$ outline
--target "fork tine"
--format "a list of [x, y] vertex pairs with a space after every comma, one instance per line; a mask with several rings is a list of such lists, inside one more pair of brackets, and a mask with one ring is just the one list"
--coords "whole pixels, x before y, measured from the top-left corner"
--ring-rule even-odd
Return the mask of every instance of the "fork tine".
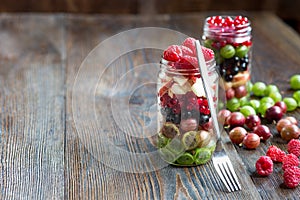
[[229, 171], [231, 174], [232, 180], [234, 183], [236, 190], [241, 190], [241, 186], [238, 180], [238, 178], [234, 170], [232, 163], [230, 161], [228, 162], [227, 163], [227, 164], [230, 170]]
[[220, 178], [223, 183], [228, 191], [230, 192], [237, 191], [241, 189], [241, 186], [238, 179], [233, 167], [233, 166], [228, 156], [223, 148], [222, 144], [219, 139], [217, 142], [215, 151], [213, 156], [212, 159], [214, 167]]
[[224, 162], [223, 165], [225, 169], [225, 173], [226, 173], [228, 178], [228, 182], [232, 183], [230, 184], [231, 186], [232, 191], [236, 191], [239, 190], [235, 182], [237, 181], [234, 180], [234, 176], [233, 178], [232, 173], [228, 165], [230, 164], [228, 162]]
[[224, 163], [220, 163], [219, 165], [221, 172], [222, 170], [222, 175], [225, 177], [226, 185], [228, 185], [230, 189], [229, 192], [231, 192], [235, 191], [235, 188], [234, 188], [232, 183], [231, 182], [230, 177], [228, 173], [228, 169], [226, 169], [226, 164]]
[[215, 169], [217, 172], [221, 180], [225, 186], [228, 191], [231, 192], [231, 189], [225, 178], [223, 174], [224, 174], [221, 170], [220, 164], [219, 163], [215, 163]]

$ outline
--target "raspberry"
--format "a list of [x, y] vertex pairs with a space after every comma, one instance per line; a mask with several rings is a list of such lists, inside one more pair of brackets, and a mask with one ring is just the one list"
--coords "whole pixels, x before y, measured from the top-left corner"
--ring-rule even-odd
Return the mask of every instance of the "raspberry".
[[262, 176], [266, 176], [270, 175], [273, 171], [273, 163], [272, 159], [268, 156], [261, 156], [256, 162], [256, 170], [258, 174]]
[[196, 54], [192, 51], [194, 50], [192, 50], [186, 46], [181, 45], [183, 46], [181, 46], [182, 52], [182, 54], [185, 55], [192, 56], [196, 56]]
[[193, 69], [198, 68], [198, 62], [197, 58], [192, 56], [184, 55], [181, 59], [179, 63], [178, 64], [177, 68], [182, 69]]
[[278, 148], [277, 146], [271, 145], [268, 149], [266, 153], [266, 155], [270, 157], [273, 160], [271, 161], [278, 162], [282, 162], [282, 161], [285, 156], [285, 152]]
[[182, 44], [182, 45], [187, 47], [192, 50], [194, 55], [196, 55], [196, 51], [195, 42], [197, 40], [191, 37], [188, 38], [186, 38]]
[[288, 152], [293, 154], [297, 156], [298, 158], [300, 155], [300, 140], [298, 139], [293, 139], [291, 140], [290, 140], [287, 146], [287, 148]]
[[297, 166], [293, 166], [285, 170], [283, 176], [284, 180], [284, 184], [289, 188], [294, 188], [298, 186], [300, 181], [300, 168], [296, 167]]
[[169, 60], [167, 61], [172, 61], [176, 62], [176, 61], [180, 60], [180, 59], [182, 55], [182, 51], [180, 46], [176, 45], [172, 45], [170, 46], [164, 51], [163, 55], [164, 59]]
[[299, 161], [298, 157], [293, 154], [287, 154], [283, 159], [282, 164], [283, 162], [282, 167], [282, 169], [285, 170], [291, 167], [292, 166], [298, 166], [300, 162]]
[[202, 51], [204, 55], [205, 61], [208, 61], [214, 58], [214, 54], [213, 50], [210, 49], [202, 46]]
[[[189, 37], [190, 38], [186, 38], [185, 40], [182, 44], [182, 45], [187, 47], [193, 51], [193, 55], [196, 55], [196, 50], [195, 43], [196, 39]], [[210, 49], [205, 47], [201, 46], [202, 50], [205, 60], [206, 61], [208, 61], [214, 58], [214, 54], [213, 50]]]

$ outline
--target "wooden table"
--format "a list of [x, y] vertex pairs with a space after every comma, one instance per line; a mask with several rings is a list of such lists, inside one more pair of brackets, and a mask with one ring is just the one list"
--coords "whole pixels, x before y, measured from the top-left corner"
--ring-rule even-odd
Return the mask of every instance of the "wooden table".
[[[0, 153], [0, 199], [248, 199], [300, 199], [300, 185], [295, 189], [286, 189], [283, 184], [281, 165], [275, 164], [275, 172], [267, 178], [259, 177], [255, 171], [255, 161], [263, 154], [272, 143], [285, 150], [287, 144], [280, 139], [272, 124], [267, 125], [272, 128], [273, 138], [262, 144], [255, 150], [247, 150], [231, 144], [226, 133], [222, 134], [222, 139], [242, 185], [242, 191], [227, 193], [215, 173], [211, 162], [202, 166], [187, 168], [180, 168], [169, 166], [152, 172], [138, 173], [122, 172], [107, 166], [93, 152], [86, 142], [94, 143], [92, 136], [98, 132], [107, 133], [108, 137], [114, 137], [114, 133], [121, 136], [122, 130], [111, 120], [109, 90], [112, 86], [97, 87], [95, 91], [94, 105], [88, 105], [79, 108], [85, 109], [94, 106], [98, 124], [88, 123], [94, 115], [89, 116], [84, 122], [87, 126], [78, 127], [76, 119], [84, 112], [76, 109], [73, 104], [85, 98], [85, 87], [89, 89], [89, 76], [86, 82], [79, 82], [82, 87], [79, 90], [73, 87], [81, 64], [90, 51], [98, 44], [113, 35], [133, 28], [154, 26], [172, 29], [194, 37], [200, 38], [204, 18], [213, 13], [200, 13], [196, 14], [147, 16], [121, 15], [92, 15], [38, 14], [0, 14], [0, 102], [1, 106]], [[291, 95], [288, 79], [292, 75], [300, 72], [300, 36], [278, 18], [269, 13], [246, 13], [252, 21], [254, 41], [254, 58], [252, 76], [252, 81], [260, 81], [277, 84], [285, 97]], [[151, 62], [159, 62], [161, 51], [142, 51], [125, 55], [132, 67]], [[142, 149], [150, 144], [138, 138], [134, 140], [126, 135], [125, 140], [118, 137], [114, 143], [127, 150]], [[136, 105], [143, 106], [147, 99], [132, 100]], [[300, 119], [300, 109], [287, 114]], [[105, 77], [108, 82], [120, 77], [110, 77], [109, 73]], [[120, 68], [119, 75], [125, 74], [127, 69]], [[138, 124], [130, 124], [133, 132]], [[160, 40], [168, 39], [168, 35], [162, 35]], [[83, 92], [81, 98], [79, 93], [74, 94], [74, 90]], [[119, 165], [129, 165], [130, 161]], [[119, 66], [129, 66], [123, 63]]]

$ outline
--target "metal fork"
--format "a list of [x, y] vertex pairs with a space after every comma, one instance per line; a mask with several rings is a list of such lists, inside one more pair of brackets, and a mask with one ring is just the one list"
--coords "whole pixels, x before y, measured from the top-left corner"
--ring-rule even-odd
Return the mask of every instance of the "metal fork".
[[233, 166], [230, 160], [222, 146], [220, 139], [217, 142], [215, 151], [212, 158], [213, 164], [215, 168], [215, 169], [219, 176], [221, 180], [229, 192], [237, 191], [241, 189], [241, 186], [238, 179], [233, 167]]
[[[217, 141], [216, 148], [214, 154], [212, 158], [214, 166], [223, 183], [224, 183], [229, 192], [231, 192], [236, 191], [241, 189], [241, 187], [231, 162], [229, 158], [225, 152], [222, 146], [220, 139], [221, 136], [220, 131], [218, 124], [217, 117], [215, 109], [210, 109], [214, 129], [217, 136]], [[210, 108], [214, 108], [214, 104], [212, 95], [210, 89], [209, 78], [206, 63], [204, 57], [199, 40], [196, 40], [195, 43], [197, 54], [199, 69], [202, 78], [201, 78], [208, 101], [209, 105]]]

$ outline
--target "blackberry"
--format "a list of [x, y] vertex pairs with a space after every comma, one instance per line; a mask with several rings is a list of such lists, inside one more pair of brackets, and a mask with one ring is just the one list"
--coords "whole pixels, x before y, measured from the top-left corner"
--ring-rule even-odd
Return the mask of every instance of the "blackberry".
[[235, 64], [235, 57], [233, 57], [229, 59], [225, 59], [224, 62], [225, 65], [231, 67], [229, 66], [234, 66]]
[[233, 57], [235, 65], [236, 64], [238, 64], [240, 62], [240, 58], [238, 56], [234, 56], [236, 57]]
[[248, 64], [244, 62], [242, 62], [239, 67], [239, 71], [241, 71], [242, 72], [247, 70], [248, 66]]
[[181, 115], [179, 114], [169, 113], [171, 114], [166, 115], [166, 122], [171, 122], [175, 124], [179, 124], [181, 120]]
[[227, 72], [225, 68], [220, 68], [220, 74], [222, 77], [226, 77], [225, 76]]
[[192, 111], [188, 111], [182, 112], [182, 119], [195, 118], [197, 119], [199, 114], [199, 111], [195, 110], [190, 110]]
[[166, 116], [166, 122], [172, 122], [174, 119], [174, 115], [169, 114], [169, 115]]
[[209, 123], [210, 116], [208, 115], [201, 114], [199, 117], [199, 125], [203, 125], [207, 123], [208, 121]]
[[180, 124], [181, 119], [181, 115], [179, 114], [175, 114], [174, 117], [173, 123], [178, 124]]
[[233, 79], [233, 75], [231, 74], [226, 74], [225, 77], [224, 77], [226, 82], [231, 82]]
[[168, 107], [162, 107], [164, 108], [160, 108], [162, 109], [160, 110], [162, 115], [164, 116], [169, 115], [172, 111], [172, 109]]
[[249, 59], [247, 55], [245, 57], [241, 58], [241, 61], [248, 64], [249, 63]]
[[239, 71], [240, 70], [238, 66], [233, 66], [233, 67], [229, 69], [231, 75], [233, 75], [233, 76], [237, 74]]

